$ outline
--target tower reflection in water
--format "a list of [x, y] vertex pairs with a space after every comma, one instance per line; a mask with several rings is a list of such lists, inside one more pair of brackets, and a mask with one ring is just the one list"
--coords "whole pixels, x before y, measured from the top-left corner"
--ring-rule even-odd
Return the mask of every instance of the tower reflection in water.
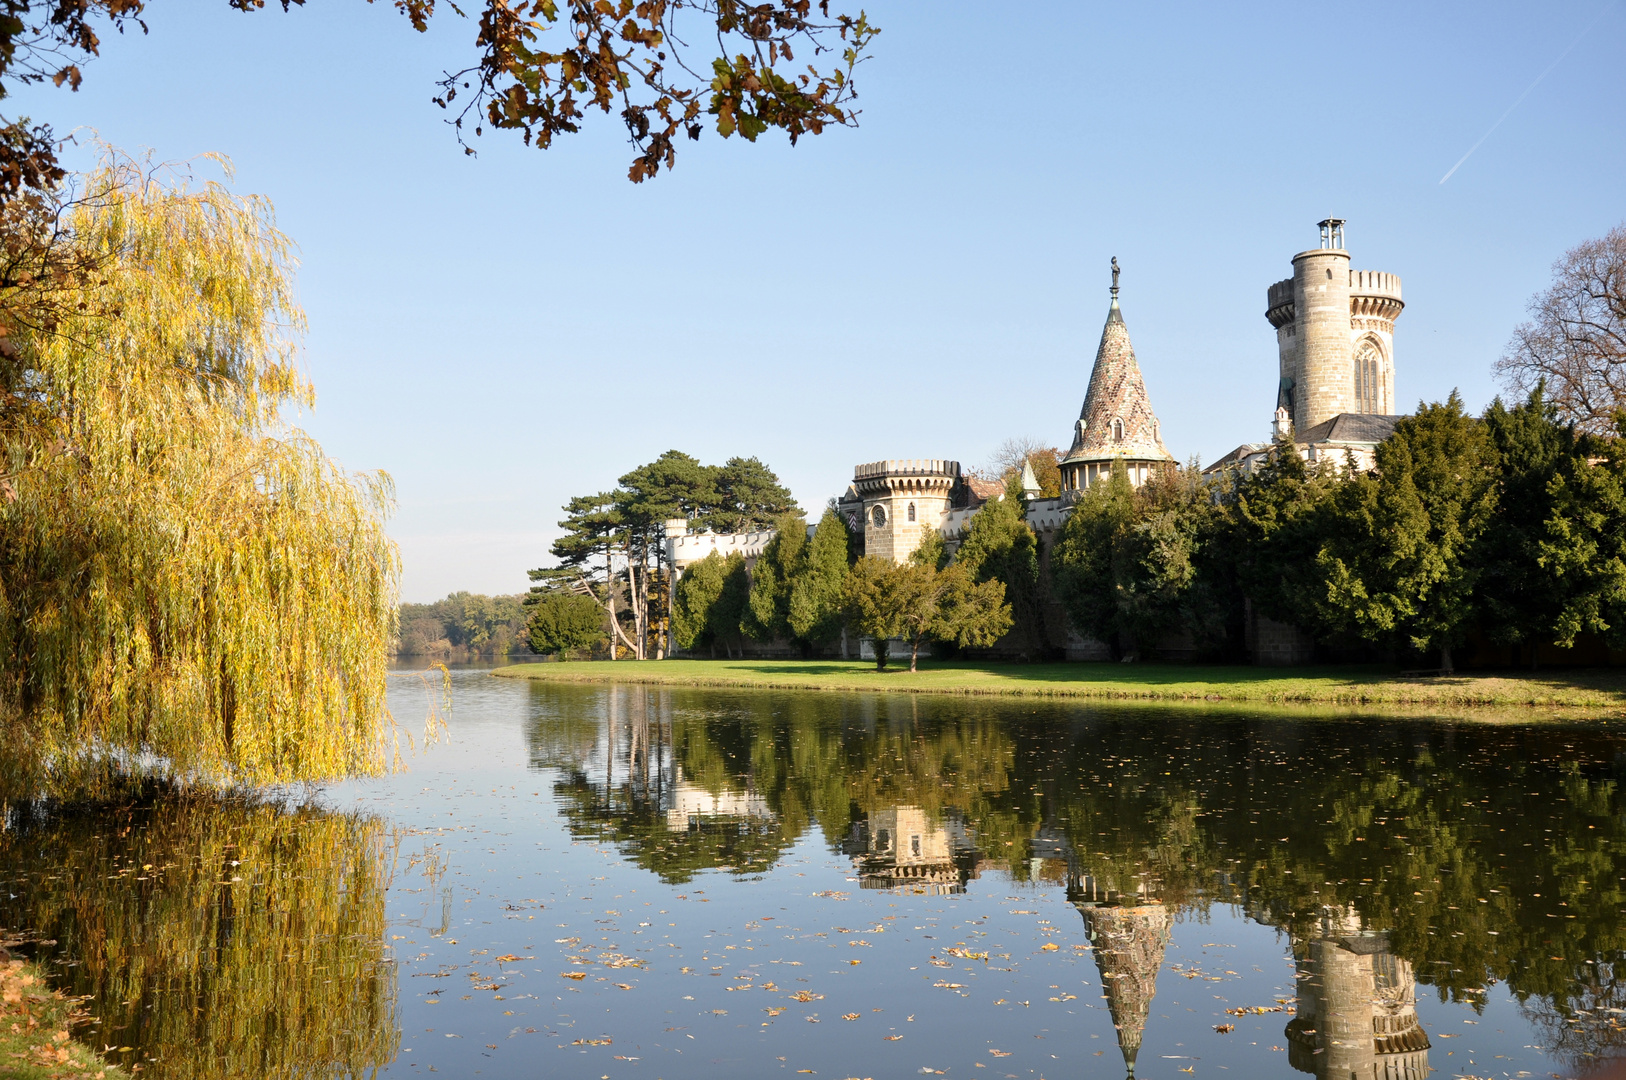
[[1155, 896], [1155, 882], [1137, 878], [1135, 891], [1121, 892], [1104, 886], [1092, 875], [1074, 872], [1067, 876], [1067, 898], [1082, 915], [1128, 1076], [1132, 1076], [1156, 988], [1156, 979], [1171, 937], [1171, 912]]
[[1292, 942], [1297, 974], [1297, 1015], [1286, 1025], [1292, 1067], [1325, 1080], [1423, 1080], [1429, 1075], [1428, 1054], [1430, 1043], [1416, 1016], [1416, 986], [1411, 963], [1390, 953], [1387, 932], [1363, 930], [1359, 916], [1350, 908], [1323, 908], [1313, 936], [1295, 936]]
[[852, 859], [862, 889], [905, 889], [917, 893], [946, 894], [964, 893], [967, 882], [978, 876], [978, 851], [962, 814], [947, 809], [938, 823], [922, 807], [903, 805], [872, 811], [867, 818], [854, 822], [842, 850]]

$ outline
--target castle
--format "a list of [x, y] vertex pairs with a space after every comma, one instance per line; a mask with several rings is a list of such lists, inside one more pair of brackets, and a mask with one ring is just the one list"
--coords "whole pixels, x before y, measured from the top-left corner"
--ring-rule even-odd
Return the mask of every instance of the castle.
[[[1243, 444], [1202, 470], [1209, 477], [1230, 469], [1249, 473], [1263, 461], [1276, 439], [1290, 437], [1303, 457], [1370, 469], [1376, 445], [1393, 431], [1396, 420], [1394, 326], [1404, 306], [1397, 274], [1351, 269], [1342, 219], [1330, 217], [1319, 222], [1320, 246], [1292, 256], [1293, 275], [1267, 286], [1265, 318], [1276, 332], [1279, 372], [1270, 441]], [[1043, 499], [1030, 467], [1023, 470], [1022, 485], [1027, 520], [1046, 550], [1080, 495], [1121, 465], [1137, 488], [1176, 462], [1161, 440], [1161, 432], [1119, 303], [1119, 265], [1113, 258], [1109, 305], [1082, 407], [1060, 464], [1061, 492]], [[952, 552], [973, 517], [989, 498], [1004, 499], [1004, 487], [968, 474], [952, 459], [888, 459], [857, 465], [847, 490], [832, 502], [868, 554], [902, 563], [919, 547], [928, 529], [937, 529]], [[667, 561], [676, 574], [713, 551], [754, 559], [773, 536], [771, 531], [731, 535], [689, 532], [685, 520], [668, 522]], [[1106, 649], [1069, 633], [1067, 655], [1074, 659], [1099, 659]]]

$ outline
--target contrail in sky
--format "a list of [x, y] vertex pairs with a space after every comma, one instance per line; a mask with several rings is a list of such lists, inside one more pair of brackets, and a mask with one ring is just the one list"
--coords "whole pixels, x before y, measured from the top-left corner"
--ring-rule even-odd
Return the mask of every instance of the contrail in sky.
[[1586, 36], [1591, 30], [1615, 5], [1615, 0], [1610, 0], [1593, 20], [1570, 44], [1518, 97], [1487, 131], [1440, 180], [1438, 184], [1442, 185], [1451, 177], [1518, 106], [1564, 59]]

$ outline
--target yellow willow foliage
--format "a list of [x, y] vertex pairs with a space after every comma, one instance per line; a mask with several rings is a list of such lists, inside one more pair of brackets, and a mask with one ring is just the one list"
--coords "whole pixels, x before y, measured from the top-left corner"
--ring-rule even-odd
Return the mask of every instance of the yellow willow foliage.
[[167, 797], [109, 811], [15, 816], [0, 838], [0, 923], [33, 928], [61, 989], [85, 1001], [95, 1027], [81, 1036], [84, 1042], [132, 1049], [108, 1057], [126, 1066], [154, 1059], [142, 1072], [169, 1080], [274, 1080], [369, 1076], [399, 1054], [397, 971], [387, 941], [386, 899], [400, 839], [379, 818], [210, 797]]
[[275, 228], [269, 202], [172, 175], [109, 151], [57, 220], [78, 261], [95, 268], [69, 294], [36, 298], [50, 323], [12, 318], [10, 343], [19, 357], [4, 408], [5, 490], [0, 491], [0, 720], [7, 730], [0, 794], [92, 790], [119, 773], [154, 768], [190, 782], [256, 784], [378, 773], [389, 766], [394, 726], [385, 705], [386, 661], [394, 631], [399, 559], [382, 526], [393, 499], [388, 475], [349, 476], [280, 416], [282, 407], [314, 400], [293, 359], [305, 318], [293, 298], [291, 242]]

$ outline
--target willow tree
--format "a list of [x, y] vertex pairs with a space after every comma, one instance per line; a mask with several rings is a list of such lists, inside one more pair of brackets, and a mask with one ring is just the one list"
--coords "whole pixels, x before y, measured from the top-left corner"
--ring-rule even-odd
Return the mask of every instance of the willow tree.
[[304, 318], [294, 299], [292, 244], [275, 226], [271, 204], [107, 151], [100, 166], [42, 214], [6, 214], [7, 251], [40, 251], [77, 272], [9, 279], [0, 301], [0, 449], [5, 482], [0, 488], [0, 716], [8, 741], [0, 786], [13, 792], [95, 788], [140, 763], [184, 780], [206, 783], [284, 782], [380, 772], [390, 764], [394, 728], [385, 704], [386, 662], [394, 630], [399, 557], [382, 528], [393, 494], [387, 474], [347, 475], [283, 415], [315, 399], [295, 360]]

